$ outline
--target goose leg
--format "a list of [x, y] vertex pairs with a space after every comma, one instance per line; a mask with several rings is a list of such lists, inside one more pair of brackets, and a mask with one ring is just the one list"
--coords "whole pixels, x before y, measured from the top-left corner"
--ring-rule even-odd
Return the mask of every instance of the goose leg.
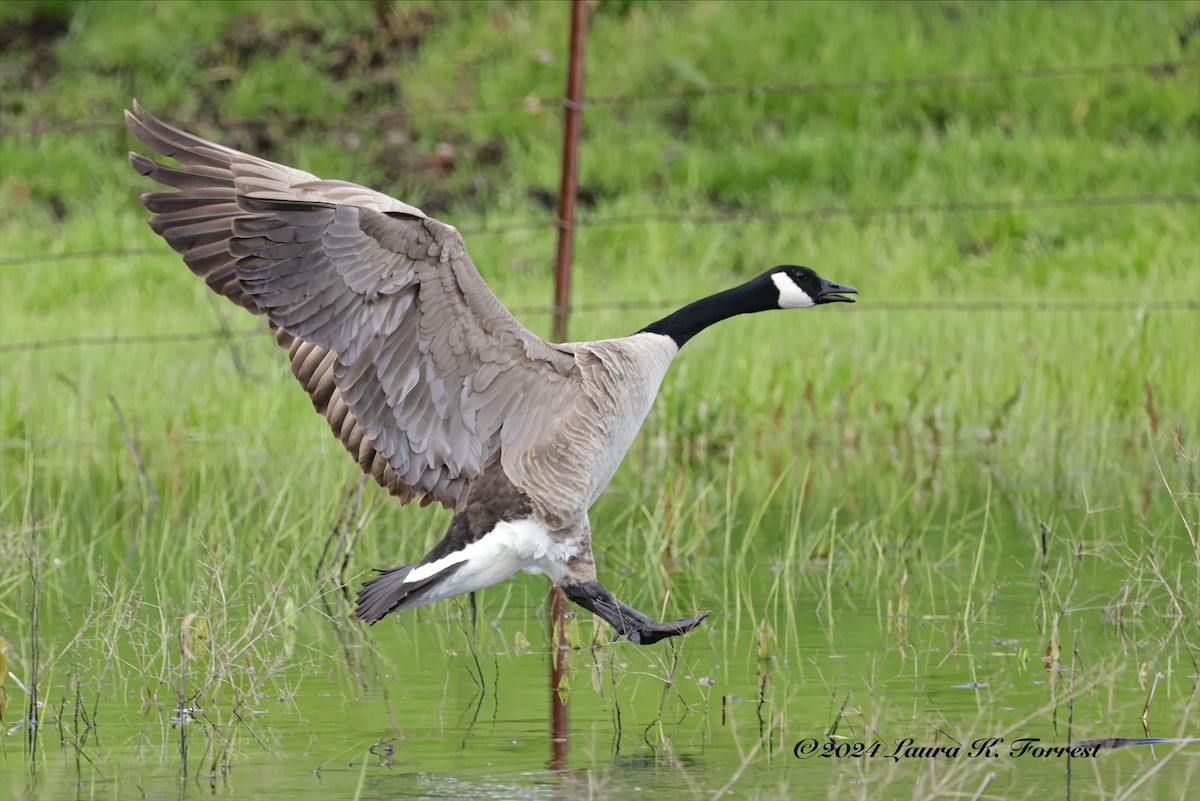
[[570, 600], [594, 613], [612, 625], [616, 630], [614, 639], [623, 636], [635, 643], [651, 644], [672, 636], [682, 635], [693, 629], [711, 613], [707, 611], [690, 618], [681, 618], [672, 622], [657, 622], [617, 599], [610, 591], [597, 581], [580, 583], [565, 583], [559, 586]]

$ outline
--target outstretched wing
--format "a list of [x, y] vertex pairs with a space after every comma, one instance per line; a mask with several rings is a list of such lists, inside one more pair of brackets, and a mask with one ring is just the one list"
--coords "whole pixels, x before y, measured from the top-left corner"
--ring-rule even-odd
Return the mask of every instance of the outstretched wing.
[[178, 191], [142, 195], [142, 203], [156, 215], [150, 224], [215, 291], [252, 312], [265, 314], [291, 356], [293, 372], [362, 469], [403, 500], [418, 498], [460, 509], [471, 481], [498, 457], [510, 479], [538, 504], [539, 479], [521, 456], [577, 400], [579, 375], [572, 348], [545, 343], [522, 326], [483, 283], [456, 230], [391, 197], [351, 183], [329, 181], [207, 141], [160, 122], [136, 105], [125, 117], [130, 130], [153, 151], [180, 162], [177, 169], [131, 153], [137, 171]]

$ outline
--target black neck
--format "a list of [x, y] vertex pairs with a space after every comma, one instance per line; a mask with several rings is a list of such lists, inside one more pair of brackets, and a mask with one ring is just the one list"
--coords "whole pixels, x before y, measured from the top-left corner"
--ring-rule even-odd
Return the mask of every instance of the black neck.
[[772, 286], [763, 286], [763, 277], [761, 276], [747, 283], [696, 301], [647, 326], [639, 331], [670, 336], [680, 348], [695, 335], [713, 324], [740, 314], [758, 312], [777, 307], [776, 300], [777, 294]]

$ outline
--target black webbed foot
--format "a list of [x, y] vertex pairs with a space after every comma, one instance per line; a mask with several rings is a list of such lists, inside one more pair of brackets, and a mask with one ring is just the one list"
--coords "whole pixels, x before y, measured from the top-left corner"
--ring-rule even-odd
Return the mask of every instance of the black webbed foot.
[[596, 614], [615, 628], [614, 640], [622, 636], [637, 644], [651, 644], [669, 637], [685, 634], [701, 623], [711, 612], [705, 611], [692, 618], [681, 618], [672, 622], [658, 622], [630, 607], [616, 598], [610, 591], [597, 581], [580, 584], [565, 584], [560, 587], [570, 600]]

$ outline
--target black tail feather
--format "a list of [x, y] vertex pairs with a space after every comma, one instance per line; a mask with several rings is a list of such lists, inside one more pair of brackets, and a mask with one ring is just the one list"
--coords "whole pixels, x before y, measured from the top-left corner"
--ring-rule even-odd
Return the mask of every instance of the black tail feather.
[[406, 583], [407, 575], [419, 565], [414, 564], [379, 571], [379, 575], [365, 583], [358, 593], [355, 614], [356, 618], [372, 625], [390, 613], [408, 607], [420, 605], [421, 596], [429, 589], [458, 569], [463, 563], [459, 562], [448, 566], [442, 570], [418, 581]]

